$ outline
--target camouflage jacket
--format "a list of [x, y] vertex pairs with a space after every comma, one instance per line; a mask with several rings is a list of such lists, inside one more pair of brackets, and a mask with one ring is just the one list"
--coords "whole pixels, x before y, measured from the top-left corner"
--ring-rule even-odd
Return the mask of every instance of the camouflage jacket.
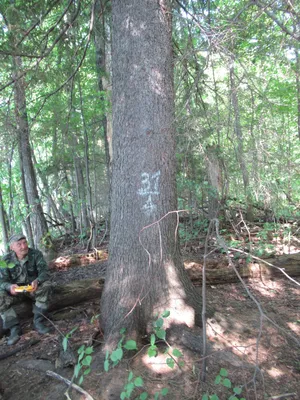
[[0, 268], [0, 290], [5, 290], [9, 291], [10, 286], [13, 284], [23, 285], [24, 284], [30, 284], [33, 280], [38, 279], [39, 283], [41, 283], [49, 279], [50, 276], [47, 263], [44, 259], [43, 255], [40, 251], [35, 249], [29, 248], [28, 255], [24, 259], [23, 266], [17, 258], [15, 253], [11, 252], [3, 256], [2, 260], [6, 262], [7, 266], [6, 268]]

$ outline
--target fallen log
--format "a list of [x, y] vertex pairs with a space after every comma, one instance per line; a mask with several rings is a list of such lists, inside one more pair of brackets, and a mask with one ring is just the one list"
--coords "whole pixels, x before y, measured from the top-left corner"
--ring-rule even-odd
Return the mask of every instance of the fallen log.
[[[89, 300], [100, 299], [103, 289], [104, 279], [94, 279], [74, 281], [68, 284], [55, 287], [50, 307], [50, 311], [57, 310]], [[280, 268], [284, 269], [285, 273], [292, 277], [300, 276], [300, 253], [295, 254], [280, 256], [276, 258], [270, 258], [266, 260], [255, 260], [258, 262], [241, 265], [237, 268], [240, 274], [243, 279], [253, 278], [266, 279], [272, 279], [279, 276], [284, 276]], [[230, 267], [226, 267], [224, 261], [214, 260], [209, 260], [206, 272], [207, 284], [211, 284], [234, 283], [239, 281], [235, 273]], [[191, 279], [196, 286], [202, 284], [202, 270], [203, 264], [200, 260], [184, 261], [185, 267]], [[32, 316], [32, 308], [31, 303], [20, 303], [14, 307], [21, 320]], [[3, 337], [2, 321], [0, 318], [0, 337]], [[265, 264], [265, 262], [272, 264], [278, 268]], [[222, 268], [217, 267], [222, 266]]]
[[[50, 305], [49, 312], [61, 309], [71, 305], [75, 305], [89, 300], [100, 299], [103, 288], [104, 283], [104, 279], [91, 279], [87, 280], [72, 281], [68, 284], [60, 286], [54, 286], [54, 291]], [[32, 302], [29, 300], [15, 305], [14, 308], [21, 321], [31, 317], [32, 315]], [[0, 317], [0, 337], [3, 337], [4, 332], [3, 331], [2, 319]]]
[[[284, 277], [286, 273], [290, 277], [300, 276], [300, 255], [298, 252], [297, 254], [280, 256], [276, 258], [269, 258], [265, 260], [256, 258], [255, 261], [244, 265], [237, 266], [237, 269], [240, 275], [243, 279], [253, 278], [266, 279], [272, 279], [280, 276]], [[208, 284], [236, 283], [239, 279], [233, 269], [228, 266], [226, 267], [218, 268], [217, 259], [215, 263], [209, 262], [206, 269], [206, 279]], [[196, 282], [200, 284], [202, 281], [202, 274], [203, 262], [199, 262], [198, 260], [184, 262], [185, 267], [192, 281]], [[224, 266], [224, 260], [221, 265]]]

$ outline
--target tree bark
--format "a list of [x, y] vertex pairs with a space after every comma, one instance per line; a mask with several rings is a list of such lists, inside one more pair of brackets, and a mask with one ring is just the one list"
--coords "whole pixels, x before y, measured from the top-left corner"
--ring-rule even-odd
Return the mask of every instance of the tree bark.
[[89, 227], [87, 207], [86, 200], [85, 189], [85, 185], [82, 167], [82, 162], [80, 158], [75, 155], [74, 156], [75, 181], [76, 184], [77, 196], [79, 204], [80, 225], [81, 233], [82, 234], [86, 234]]
[[296, 80], [297, 98], [297, 123], [298, 135], [299, 141], [300, 139], [300, 59], [298, 47], [295, 48], [296, 64]]
[[25, 202], [27, 197], [31, 210], [31, 218], [30, 218], [32, 225], [35, 229], [34, 240], [35, 245], [44, 252], [45, 248], [42, 242], [43, 238], [46, 238], [48, 231], [46, 220], [43, 212], [37, 188], [36, 178], [32, 160], [31, 149], [29, 139], [29, 129], [26, 106], [25, 85], [25, 81], [22, 75], [22, 63], [20, 57], [17, 56], [13, 57], [15, 76], [14, 92], [15, 104], [15, 113], [16, 117], [19, 146], [19, 150], [21, 169], [24, 178], [26, 195], [24, 191]]
[[167, 324], [186, 324], [193, 327], [199, 314], [200, 299], [185, 271], [181, 259], [177, 234], [178, 223], [176, 213], [170, 213], [177, 209], [175, 153], [173, 74], [173, 60], [171, 36], [171, 12], [168, 1], [142, 0], [113, 0], [112, 5], [113, 47], [112, 58], [113, 93], [113, 153], [110, 255], [102, 301], [102, 324], [108, 344], [116, 339], [121, 328], [126, 328], [126, 334], [133, 336], [144, 332], [150, 327], [155, 315], [167, 309], [171, 312]]
[[240, 110], [238, 98], [237, 87], [235, 82], [234, 71], [234, 59], [232, 58], [230, 65], [230, 79], [231, 99], [234, 112], [234, 128], [237, 140], [237, 159], [241, 169], [243, 182], [246, 201], [247, 211], [246, 219], [249, 221], [253, 221], [253, 214], [251, 198], [249, 191], [249, 176], [245, 160], [244, 159], [244, 148], [242, 131], [240, 119]]
[[[106, 67], [106, 42], [105, 27], [104, 6], [102, 0], [95, 0], [95, 15], [96, 15], [94, 31], [94, 35], [96, 58], [96, 67], [98, 78], [98, 87], [100, 94], [100, 99], [104, 104], [106, 100], [105, 96], [103, 95], [105, 90], [106, 90], [104, 82], [107, 76]], [[104, 111], [100, 122], [102, 127], [104, 140], [106, 163], [107, 177], [110, 186], [111, 178], [111, 160], [112, 156], [110, 143], [112, 139], [108, 134], [109, 130], [107, 129], [108, 123], [107, 117]]]
[[82, 91], [81, 87], [80, 78], [80, 74], [78, 80], [80, 103], [81, 113], [81, 117], [83, 126], [84, 136], [84, 157], [86, 177], [86, 194], [88, 202], [87, 213], [88, 211], [88, 216], [90, 224], [90, 237], [87, 243], [86, 251], [88, 252], [92, 248], [96, 248], [96, 237], [95, 222], [93, 206], [92, 197], [92, 190], [90, 180], [89, 156], [89, 142], [88, 133], [85, 120], [84, 112]]
[[8, 250], [8, 234], [7, 223], [4, 205], [3, 202], [2, 193], [2, 189], [0, 184], [0, 222], [2, 230], [2, 236], [3, 248], [5, 252]]
[[[111, 115], [105, 109], [105, 104], [107, 100], [109, 91], [109, 84], [106, 63], [106, 46], [105, 17], [105, 12], [103, 0], [95, 0], [95, 13], [96, 17], [95, 21], [94, 32], [95, 52], [96, 58], [96, 66], [98, 85], [100, 100], [102, 104], [102, 110], [100, 118], [100, 125], [102, 129], [104, 142], [106, 171], [108, 186], [108, 202], [107, 221], [110, 221], [111, 191], [111, 173], [112, 151], [112, 131], [111, 124], [112, 126]], [[95, 190], [96, 192], [96, 185]]]

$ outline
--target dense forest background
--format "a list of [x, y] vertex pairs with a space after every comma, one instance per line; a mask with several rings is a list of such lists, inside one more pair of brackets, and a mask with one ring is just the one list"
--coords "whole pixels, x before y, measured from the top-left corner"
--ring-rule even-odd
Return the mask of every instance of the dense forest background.
[[[57, 370], [73, 380], [80, 369], [91, 365], [93, 346], [101, 348], [94, 356], [94, 368], [85, 370], [85, 387], [97, 398], [130, 398], [133, 388], [145, 399], [140, 378], [134, 388], [131, 368], [151, 382], [147, 390], [157, 399], [167, 394], [162, 383], [171, 388], [170, 399], [217, 399], [216, 392], [225, 399], [236, 399], [245, 388], [247, 399], [298, 398], [299, 366], [299, 282], [290, 277], [299, 275], [299, 254], [300, 181], [300, 2], [293, 0], [29, 0], [0, 0], [0, 197], [1, 253], [7, 252], [10, 234], [23, 230], [30, 244], [44, 251], [55, 284], [51, 320], [58, 334], [45, 336], [33, 354], [31, 348], [19, 362], [13, 358], [0, 366], [5, 398], [33, 398], [32, 393], [39, 393], [43, 399], [56, 400], [64, 392], [29, 369], [40, 363], [40, 372]], [[158, 361], [157, 348], [170, 355], [170, 343], [185, 348], [186, 369], [173, 358], [183, 356], [176, 347], [168, 361]], [[25, 320], [22, 341], [35, 337], [29, 321]], [[79, 350], [70, 363], [65, 357], [68, 342]], [[238, 384], [234, 396], [229, 394], [228, 370]], [[142, 349], [132, 358], [122, 360], [124, 350], [137, 349]], [[120, 360], [123, 368], [109, 370], [110, 360], [115, 367]], [[128, 349], [123, 343], [125, 332], [131, 343]], [[121, 382], [133, 387], [124, 394]], [[171, 373], [162, 369], [171, 361]], [[85, 300], [80, 311], [74, 306]], [[177, 231], [181, 238], [181, 250], [177, 239]], [[67, 362], [62, 367], [60, 356]], [[267, 260], [260, 256], [276, 256]], [[12, 353], [0, 357], [10, 359]], [[6, 353], [4, 340], [1, 349]]]
[[[274, 1], [208, 1], [183, 0], [173, 2], [173, 38], [176, 111], [175, 122], [177, 141], [177, 176], [179, 209], [191, 211], [181, 224], [180, 233], [184, 240], [194, 238], [207, 228], [209, 219], [217, 217], [222, 221], [241, 220], [260, 222], [267, 229], [276, 229], [276, 223], [296, 221], [299, 215], [300, 107], [300, 4], [294, 0]], [[1, 39], [0, 50], [1, 103], [0, 108], [1, 141], [0, 188], [2, 252], [6, 250], [10, 232], [24, 229], [31, 243], [45, 250], [54, 249], [55, 240], [64, 236], [77, 237], [87, 249], [97, 246], [109, 229], [111, 164], [114, 156], [111, 149], [111, 27], [110, 2], [102, 0], [39, 1], [3, 0], [0, 6]]]

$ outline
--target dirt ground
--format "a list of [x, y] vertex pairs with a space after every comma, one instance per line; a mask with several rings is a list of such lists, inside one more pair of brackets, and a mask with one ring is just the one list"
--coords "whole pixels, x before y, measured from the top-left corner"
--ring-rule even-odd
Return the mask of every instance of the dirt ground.
[[[251, 400], [282, 399], [293, 400], [300, 399], [300, 329], [299, 286], [285, 277], [274, 280], [249, 280], [245, 283], [254, 299], [250, 297], [241, 283], [208, 286], [207, 301], [216, 311], [213, 317], [207, 320], [208, 351], [204, 361], [202, 354], [202, 331], [194, 332], [187, 331], [173, 334], [172, 341], [183, 354], [184, 365], [180, 367], [176, 365], [172, 370], [166, 363], [165, 349], [161, 346], [159, 356], [150, 358], [146, 355], [148, 344], [137, 353], [128, 351], [119, 367], [104, 373], [101, 328], [98, 324], [99, 300], [70, 307], [54, 312], [50, 316], [55, 328], [53, 333], [40, 337], [33, 329], [31, 320], [23, 321], [22, 327], [24, 333], [19, 343], [8, 348], [3, 337], [0, 343], [0, 399], [9, 400], [53, 400], [66, 399], [67, 384], [47, 375], [47, 371], [53, 371], [61, 376], [71, 380], [74, 369], [74, 358], [67, 359], [62, 347], [62, 338], [76, 328], [68, 340], [76, 358], [78, 349], [82, 344], [94, 346], [92, 370], [85, 377], [81, 387], [95, 400], [119, 399], [120, 393], [127, 382], [129, 371], [133, 371], [135, 377], [143, 377], [144, 387], [135, 389], [131, 398], [137, 400], [142, 392], [147, 392], [150, 399], [202, 399], [206, 393], [209, 399], [229, 399], [233, 392], [233, 388], [242, 388], [242, 393], [234, 398]], [[96, 276], [99, 271], [99, 264], [86, 267], [80, 266], [53, 271], [54, 279], [60, 283], [74, 279]], [[36, 343], [2, 360], [1, 355], [37, 339]], [[72, 389], [67, 393], [71, 400], [81, 400], [90, 398]], [[221, 383], [217, 384], [215, 380], [222, 367]], [[164, 389], [168, 389], [168, 393], [163, 397], [154, 393], [164, 393]], [[205, 383], [202, 379], [203, 373], [205, 367]]]

